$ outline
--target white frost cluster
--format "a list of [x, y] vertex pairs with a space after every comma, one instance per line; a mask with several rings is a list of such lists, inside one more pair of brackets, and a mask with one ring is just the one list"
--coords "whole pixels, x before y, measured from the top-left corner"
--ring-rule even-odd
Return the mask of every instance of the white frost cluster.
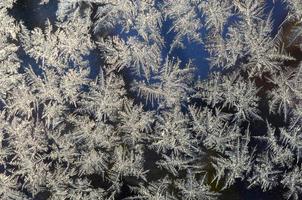
[[[10, 12], [19, 1], [13, 0], [0, 0], [0, 199], [7, 200], [41, 199], [58, 200], [136, 199], [153, 200], [205, 200], [224, 199], [224, 191], [234, 188], [235, 183], [243, 183], [249, 191], [258, 188], [265, 192], [281, 188], [285, 199], [299, 200], [302, 196], [302, 78], [301, 74], [302, 66], [302, 2], [298, 0], [281, 0], [288, 13], [277, 33], [273, 35], [272, 14], [265, 11], [268, 2], [274, 5], [277, 1], [263, 0], [59, 0], [55, 23], [47, 20], [44, 27], [28, 28], [22, 20], [18, 21]], [[175, 51], [186, 49], [190, 44], [207, 50], [210, 69], [209, 76], [205, 79], [196, 78], [196, 68], [203, 68], [192, 59], [185, 61], [175, 56]], [[90, 57], [93, 51], [100, 58], [96, 77], [92, 77]], [[51, 1], [41, 0], [39, 6], [47, 6]]]

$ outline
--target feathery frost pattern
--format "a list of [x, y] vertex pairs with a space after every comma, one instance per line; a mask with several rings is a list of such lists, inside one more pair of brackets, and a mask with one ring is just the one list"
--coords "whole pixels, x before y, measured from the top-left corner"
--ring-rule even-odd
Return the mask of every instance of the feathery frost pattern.
[[[58, 200], [117, 200], [121, 199], [166, 200], [205, 200], [226, 199], [229, 192], [235, 191], [240, 183], [246, 193], [256, 191], [265, 199], [269, 199], [272, 193], [276, 193], [280, 199], [302, 199], [302, 75], [302, 2], [298, 0], [77, 0], [35, 0], [36, 6], [44, 7], [56, 2], [55, 20], [50, 18], [44, 21], [44, 26], [29, 27], [25, 21], [16, 17], [14, 10], [23, 1], [17, 0], [0, 0], [0, 199], [7, 200], [41, 199]], [[274, 21], [274, 10], [278, 5], [285, 9], [286, 16], [277, 26]], [[192, 46], [207, 53], [194, 56], [190, 54], [180, 56], [179, 52], [186, 52]], [[199, 69], [207, 70], [205, 64], [196, 62], [199, 58], [204, 58], [210, 67], [205, 78], [197, 75]], [[247, 195], [239, 199], [254, 199]], [[95, 67], [93, 56], [97, 58]]]

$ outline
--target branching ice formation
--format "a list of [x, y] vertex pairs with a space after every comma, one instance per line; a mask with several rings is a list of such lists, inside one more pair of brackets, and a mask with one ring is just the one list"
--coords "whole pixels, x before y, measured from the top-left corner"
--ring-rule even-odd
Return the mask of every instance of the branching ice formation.
[[[242, 183], [247, 190], [260, 189], [265, 195], [267, 191], [283, 192], [283, 199], [302, 199], [302, 157], [302, 90], [301, 62], [302, 48], [302, 4], [300, 0], [267, 1], [262, 0], [58, 0], [57, 20], [53, 22], [47, 20], [44, 27], [29, 28], [21, 21], [16, 20], [10, 12], [19, 1], [13, 0], [0, 0], [0, 200], [43, 199], [61, 200], [132, 199], [161, 200], [166, 199], [204, 200], [225, 199], [224, 191], [234, 189], [235, 183]], [[186, 49], [189, 44], [201, 45], [207, 50], [210, 69], [208, 77], [202, 79], [196, 77], [196, 68], [202, 68], [191, 59], [187, 63], [174, 55], [176, 50]], [[277, 33], [273, 34], [273, 12], [267, 11], [266, 7], [269, 3], [274, 5], [281, 2], [288, 12]], [[90, 78], [91, 68], [89, 57], [94, 50], [103, 59], [95, 78]], [[47, 6], [51, 0], [40, 0], [40, 6]], [[31, 65], [24, 61], [24, 57], [32, 60]], [[167, 34], [172, 38], [170, 43], [167, 39]]]

